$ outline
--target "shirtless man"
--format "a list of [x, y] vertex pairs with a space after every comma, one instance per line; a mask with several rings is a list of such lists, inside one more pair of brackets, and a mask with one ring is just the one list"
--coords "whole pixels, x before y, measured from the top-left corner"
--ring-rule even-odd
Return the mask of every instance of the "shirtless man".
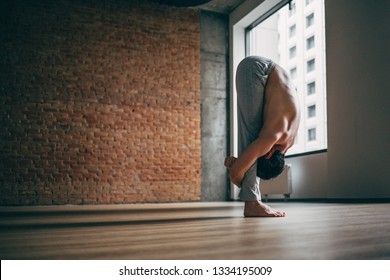
[[[293, 145], [299, 125], [300, 113], [295, 89], [285, 70], [267, 58], [252, 56], [244, 59], [238, 66], [236, 78], [238, 113], [238, 142], [239, 154], [238, 159], [232, 156], [225, 159], [225, 165], [229, 171], [231, 181], [236, 185], [241, 188], [239, 197], [245, 202], [244, 217], [282, 217], [286, 214], [273, 209], [261, 202], [261, 197], [259, 187], [259, 181], [257, 169], [257, 161], [261, 156], [270, 161], [277, 153], [282, 154], [284, 163], [284, 154]], [[276, 176], [280, 174], [283, 169], [281, 169]]]

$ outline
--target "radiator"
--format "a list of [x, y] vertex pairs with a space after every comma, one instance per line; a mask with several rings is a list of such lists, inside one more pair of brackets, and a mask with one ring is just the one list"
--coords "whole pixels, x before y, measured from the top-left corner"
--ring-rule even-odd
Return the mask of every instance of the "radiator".
[[266, 199], [267, 199], [269, 195], [280, 194], [284, 195], [285, 199], [289, 198], [292, 191], [291, 165], [289, 164], [288, 163], [283, 171], [279, 176], [273, 179], [269, 180], [260, 180], [260, 188], [262, 196]]

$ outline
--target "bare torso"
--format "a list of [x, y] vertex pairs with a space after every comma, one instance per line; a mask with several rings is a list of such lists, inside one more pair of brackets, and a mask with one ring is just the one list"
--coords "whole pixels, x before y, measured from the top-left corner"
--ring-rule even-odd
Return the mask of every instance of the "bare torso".
[[283, 154], [294, 144], [294, 140], [297, 134], [300, 118], [298, 99], [294, 86], [284, 69], [277, 65], [269, 75], [265, 90], [264, 121], [263, 127], [258, 137], [266, 137], [270, 134], [277, 138], [276, 139], [273, 150], [280, 150]]
[[231, 181], [239, 186], [246, 172], [255, 162], [259, 158], [263, 156], [267, 158], [271, 157], [274, 151], [278, 150], [285, 154], [288, 149], [293, 145], [298, 130], [300, 117], [298, 98], [294, 87], [286, 72], [277, 64], [269, 75], [265, 89], [265, 101], [263, 115], [263, 126], [257, 139], [250, 144], [241, 154], [238, 158], [230, 157], [225, 160], [225, 165], [229, 168]]

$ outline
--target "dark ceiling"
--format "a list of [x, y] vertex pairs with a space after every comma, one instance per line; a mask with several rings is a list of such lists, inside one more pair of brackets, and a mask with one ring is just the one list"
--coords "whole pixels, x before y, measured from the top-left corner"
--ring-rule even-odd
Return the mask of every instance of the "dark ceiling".
[[243, 2], [245, 1], [243, 0], [211, 0], [204, 4], [199, 6], [202, 10], [206, 10], [221, 13], [228, 14]]
[[159, 2], [166, 5], [171, 5], [179, 7], [193, 7], [200, 8], [200, 9], [219, 13], [228, 14], [244, 1], [245, 0], [156, 0]]

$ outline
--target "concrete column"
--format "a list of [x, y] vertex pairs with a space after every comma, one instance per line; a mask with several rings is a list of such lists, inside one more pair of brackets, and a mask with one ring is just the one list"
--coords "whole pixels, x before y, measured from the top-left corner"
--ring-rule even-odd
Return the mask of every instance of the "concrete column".
[[225, 201], [228, 197], [228, 183], [226, 170], [222, 163], [227, 154], [229, 142], [229, 130], [228, 126], [229, 110], [228, 98], [229, 94], [228, 77], [228, 16], [223, 14], [201, 11], [201, 147], [201, 160], [202, 168], [201, 197], [202, 201]]

